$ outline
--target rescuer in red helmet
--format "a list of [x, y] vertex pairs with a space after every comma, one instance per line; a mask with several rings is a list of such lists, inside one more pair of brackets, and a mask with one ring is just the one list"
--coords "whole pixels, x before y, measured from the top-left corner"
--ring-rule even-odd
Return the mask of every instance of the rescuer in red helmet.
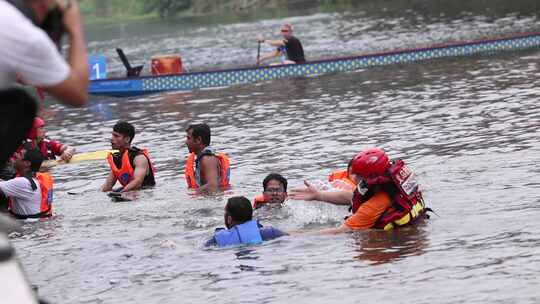
[[426, 208], [413, 172], [399, 159], [392, 161], [381, 148], [369, 148], [355, 155], [351, 166], [353, 177], [357, 185], [353, 193], [346, 191], [320, 191], [305, 181], [306, 188], [292, 190], [291, 198], [309, 201], [313, 200], [322, 201], [338, 205], [350, 205], [352, 213], [341, 227], [323, 230], [327, 233], [335, 233], [374, 228], [388, 230], [415, 222], [417, 219], [425, 217]]
[[63, 160], [69, 162], [73, 156], [75, 152], [75, 148], [61, 143], [57, 141], [46, 139], [45, 121], [37, 116], [34, 120], [33, 126], [28, 136], [27, 141], [31, 143], [35, 147], [42, 153], [45, 160], [54, 160], [58, 156]]

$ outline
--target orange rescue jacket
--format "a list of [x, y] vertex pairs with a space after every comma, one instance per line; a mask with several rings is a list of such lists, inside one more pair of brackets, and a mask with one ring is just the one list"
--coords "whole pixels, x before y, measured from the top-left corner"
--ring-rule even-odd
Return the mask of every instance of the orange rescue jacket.
[[[131, 162], [128, 151], [127, 149], [122, 156], [120, 169], [117, 167], [114, 161], [113, 154], [111, 153], [108, 154], [107, 159], [110, 166], [112, 172], [116, 179], [124, 186], [125, 186], [134, 179], [134, 169]], [[142, 153], [147, 159], [149, 164], [151, 177], [149, 182], [146, 182], [147, 180], [145, 176], [145, 182], [143, 182], [143, 186], [152, 186], [156, 184], [154, 179], [155, 175], [155, 170], [150, 159], [148, 151], [145, 149], [136, 149]]]
[[352, 193], [356, 187], [356, 186], [355, 182], [351, 180], [348, 176], [348, 171], [346, 170], [340, 170], [334, 172], [330, 174], [328, 179], [334, 188], [342, 190], [351, 191]]
[[[391, 166], [387, 171], [387, 181], [396, 192], [392, 198], [392, 206], [383, 213], [373, 228], [379, 229], [390, 230], [396, 227], [407, 225], [413, 223], [420, 218], [427, 217], [426, 212], [430, 210], [425, 204], [414, 173], [411, 171], [401, 159], [394, 160]], [[368, 200], [373, 191], [361, 189], [357, 187], [353, 193], [353, 198], [351, 202], [351, 210], [354, 214], [361, 205]]]
[[260, 207], [267, 202], [264, 195], [259, 195], [255, 197], [253, 203], [253, 209], [256, 209]]
[[40, 213], [32, 215], [26, 215], [16, 214], [10, 210], [12, 210], [12, 203], [9, 199], [9, 206], [10, 212], [14, 217], [18, 219], [39, 218], [52, 217], [53, 187], [53, 178], [49, 174], [45, 173], [36, 173], [36, 178], [38, 181], [40, 186], [41, 192]]
[[224, 188], [230, 186], [230, 161], [227, 155], [223, 153], [213, 152], [211, 150], [207, 150], [205, 154], [203, 154], [198, 159], [196, 153], [190, 153], [186, 161], [185, 170], [185, 176], [188, 188], [194, 189], [199, 187], [203, 185], [202, 176], [202, 172], [200, 171], [200, 167], [196, 164], [203, 156], [208, 155], [217, 157], [219, 161], [219, 186]]

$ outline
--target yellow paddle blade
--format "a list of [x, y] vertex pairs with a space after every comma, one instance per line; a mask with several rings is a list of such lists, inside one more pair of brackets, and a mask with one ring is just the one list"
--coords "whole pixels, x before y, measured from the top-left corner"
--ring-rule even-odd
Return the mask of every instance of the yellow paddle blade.
[[74, 163], [87, 161], [102, 160], [106, 159], [109, 153], [113, 153], [118, 152], [115, 150], [101, 150], [103, 151], [98, 151], [81, 153], [75, 154], [69, 162], [70, 163]]
[[111, 153], [118, 152], [115, 150], [103, 150], [101, 151], [87, 152], [75, 154], [69, 162], [66, 162], [62, 160], [50, 160], [43, 163], [43, 167], [50, 167], [63, 164], [70, 164], [83, 162], [90, 161], [102, 160], [106, 159], [108, 154]]

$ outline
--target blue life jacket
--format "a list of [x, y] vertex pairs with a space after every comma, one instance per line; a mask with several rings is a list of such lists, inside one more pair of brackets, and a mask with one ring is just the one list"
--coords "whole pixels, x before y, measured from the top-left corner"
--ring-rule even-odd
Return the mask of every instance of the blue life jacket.
[[214, 239], [215, 239], [218, 247], [233, 246], [231, 245], [249, 244], [249, 245], [262, 243], [263, 241], [259, 228], [257, 220], [252, 220], [245, 223], [239, 225], [235, 225], [233, 228], [219, 231], [214, 235]]

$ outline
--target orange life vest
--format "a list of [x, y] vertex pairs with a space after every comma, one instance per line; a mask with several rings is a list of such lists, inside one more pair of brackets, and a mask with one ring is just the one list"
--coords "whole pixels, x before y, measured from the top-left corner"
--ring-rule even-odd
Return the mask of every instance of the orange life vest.
[[9, 199], [9, 208], [12, 215], [18, 219], [39, 218], [52, 217], [53, 187], [53, 178], [49, 174], [45, 173], [36, 173], [36, 178], [38, 181], [40, 186], [41, 192], [40, 212], [38, 214], [30, 215], [25, 215], [15, 214], [12, 210], [12, 203]]
[[356, 186], [355, 182], [350, 179], [348, 175], [348, 171], [346, 170], [340, 170], [334, 172], [330, 174], [328, 179], [334, 188], [342, 190], [350, 191], [353, 192]]
[[[426, 211], [431, 209], [426, 208], [422, 195], [413, 173], [405, 164], [401, 159], [397, 159], [386, 172], [385, 177], [386, 181], [385, 185], [396, 190], [392, 200], [392, 206], [385, 211], [378, 220], [373, 228], [388, 230], [415, 222], [419, 218], [426, 216]], [[362, 204], [368, 200], [375, 193], [370, 189], [366, 188], [360, 189], [357, 186], [353, 194], [352, 204], [351, 209], [354, 214]]]
[[255, 197], [253, 203], [253, 209], [256, 209], [260, 207], [267, 202], [264, 195], [259, 195]]
[[[149, 164], [150, 172], [145, 179], [142, 186], [155, 186], [155, 170], [150, 159], [148, 151], [144, 149], [131, 148], [130, 150], [126, 150], [122, 156], [120, 169], [117, 167], [114, 161], [113, 154], [111, 153], [108, 154], [107, 159], [110, 166], [112, 172], [116, 179], [124, 186], [125, 186], [134, 179], [134, 169], [130, 158], [129, 151], [136, 154], [133, 159], [141, 152], [147, 159]], [[149, 179], [147, 178], [149, 175]]]
[[217, 157], [219, 161], [219, 187], [225, 188], [230, 186], [230, 161], [227, 155], [223, 153], [215, 152], [210, 148], [208, 147], [201, 152], [199, 157], [194, 153], [190, 153], [186, 161], [185, 170], [185, 176], [188, 188], [194, 189], [199, 187], [203, 185], [202, 177], [202, 173], [197, 163], [202, 157], [206, 155], [213, 156]]

